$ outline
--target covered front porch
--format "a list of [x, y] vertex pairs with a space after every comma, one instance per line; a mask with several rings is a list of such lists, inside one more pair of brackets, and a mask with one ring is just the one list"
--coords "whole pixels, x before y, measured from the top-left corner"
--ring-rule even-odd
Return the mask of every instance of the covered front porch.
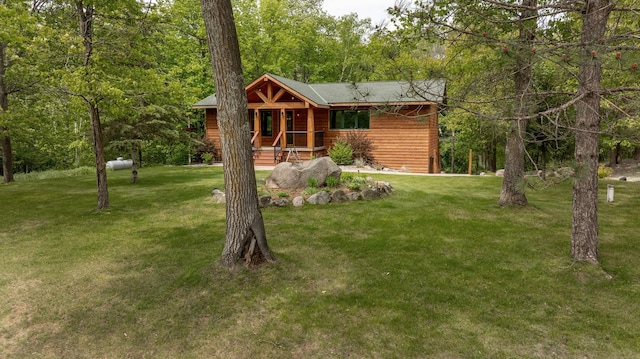
[[254, 153], [254, 162], [259, 165], [273, 164], [284, 161], [305, 160], [326, 155], [325, 138], [325, 130], [316, 128], [314, 108], [286, 108], [290, 106], [278, 108], [265, 108], [261, 106], [249, 109], [249, 118], [251, 130], [251, 142]]

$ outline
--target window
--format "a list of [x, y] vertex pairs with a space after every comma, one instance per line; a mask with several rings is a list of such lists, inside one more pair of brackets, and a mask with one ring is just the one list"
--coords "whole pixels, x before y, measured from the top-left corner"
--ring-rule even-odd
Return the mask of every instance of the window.
[[330, 129], [370, 129], [370, 117], [369, 110], [330, 110]]
[[262, 136], [272, 136], [273, 126], [273, 115], [271, 111], [261, 111], [260, 114], [260, 131]]

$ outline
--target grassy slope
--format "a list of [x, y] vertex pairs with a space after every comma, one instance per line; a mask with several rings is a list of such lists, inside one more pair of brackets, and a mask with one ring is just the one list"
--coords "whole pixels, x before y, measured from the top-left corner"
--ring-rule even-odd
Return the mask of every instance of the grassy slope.
[[127, 172], [109, 172], [111, 210], [100, 213], [92, 212], [96, 204], [94, 176], [21, 182], [0, 187], [0, 357], [216, 358], [487, 358], [615, 358], [640, 356], [640, 273], [636, 210], [640, 205], [640, 184], [616, 182], [616, 203], [604, 203], [606, 182], [600, 185], [600, 249], [602, 266], [574, 264], [568, 258], [570, 234], [571, 184], [527, 193], [532, 206], [525, 209], [502, 209], [495, 205], [500, 186], [499, 178], [376, 176], [391, 181], [398, 192], [383, 201], [263, 210], [269, 241], [280, 262], [256, 271], [227, 272], [215, 264], [224, 242], [224, 207], [208, 202], [210, 189], [224, 185], [220, 168], [157, 168], [141, 170], [141, 184], [129, 185]]

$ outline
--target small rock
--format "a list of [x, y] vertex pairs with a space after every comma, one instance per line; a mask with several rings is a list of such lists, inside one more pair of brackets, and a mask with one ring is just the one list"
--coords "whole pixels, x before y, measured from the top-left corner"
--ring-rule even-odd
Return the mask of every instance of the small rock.
[[500, 169], [496, 171], [495, 175], [498, 176], [504, 176], [504, 171], [506, 170], [502, 169]]
[[303, 206], [305, 201], [303, 196], [298, 196], [294, 198], [292, 203], [294, 207], [301, 207]]
[[356, 201], [361, 199], [362, 198], [360, 193], [358, 192], [350, 192], [346, 194], [347, 199], [351, 201]]
[[307, 202], [311, 204], [328, 204], [330, 200], [330, 194], [324, 191], [321, 191], [311, 196], [307, 199]]
[[486, 176], [486, 173], [484, 172], [480, 172], [479, 176]]
[[272, 198], [269, 196], [260, 196], [259, 199], [259, 207], [262, 208], [270, 206], [272, 203]]
[[626, 177], [622, 177], [618, 180], [623, 181], [627, 181], [627, 178]]
[[217, 204], [222, 204], [226, 203], [226, 197], [225, 193], [215, 188], [212, 192], [212, 201], [216, 203]]
[[366, 200], [373, 199], [380, 199], [382, 196], [380, 192], [376, 190], [370, 189], [366, 189], [362, 191], [362, 198]]
[[373, 188], [379, 192], [384, 196], [388, 195], [395, 191], [389, 182], [377, 181], [379, 182], [376, 182]]
[[337, 203], [342, 202], [348, 200], [348, 199], [344, 191], [342, 190], [338, 190], [334, 192], [331, 197], [331, 202], [335, 202]]
[[280, 207], [285, 207], [289, 205], [289, 200], [285, 198], [279, 198], [274, 201], [273, 202], [274, 205]]

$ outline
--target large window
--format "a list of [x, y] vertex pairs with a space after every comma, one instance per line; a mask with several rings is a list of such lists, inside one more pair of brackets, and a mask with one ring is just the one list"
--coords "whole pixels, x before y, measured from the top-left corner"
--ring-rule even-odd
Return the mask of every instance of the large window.
[[261, 128], [260, 131], [262, 136], [272, 136], [273, 128], [273, 115], [271, 111], [261, 111], [260, 114], [260, 124]]
[[370, 129], [370, 115], [369, 110], [330, 110], [330, 129]]

